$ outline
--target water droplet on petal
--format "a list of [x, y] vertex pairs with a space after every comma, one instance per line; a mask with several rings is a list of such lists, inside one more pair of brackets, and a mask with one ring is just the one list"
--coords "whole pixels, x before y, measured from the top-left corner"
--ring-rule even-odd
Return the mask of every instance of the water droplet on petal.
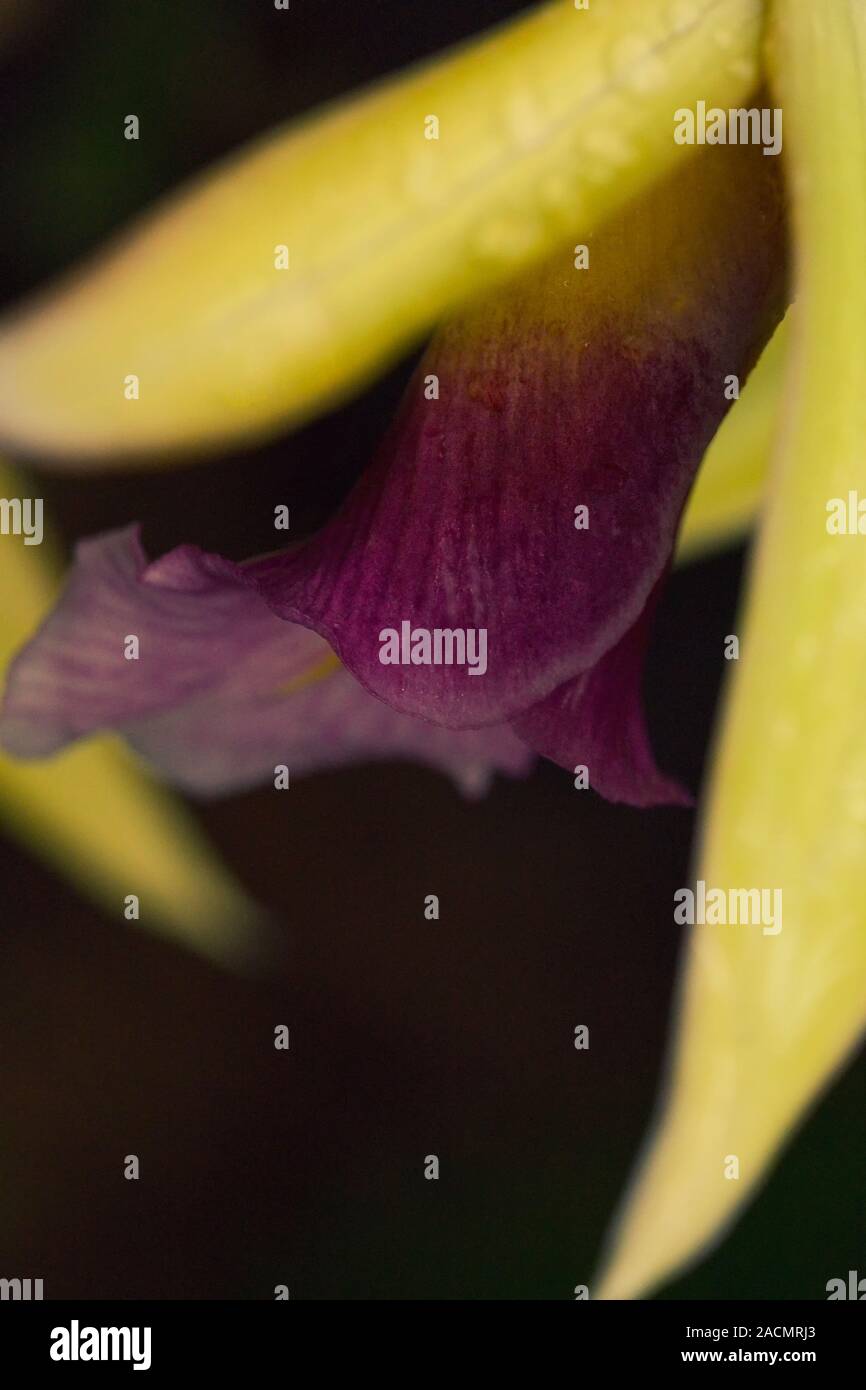
[[600, 161], [608, 173], [612, 170], [632, 163], [636, 157], [635, 147], [624, 138], [621, 132], [613, 128], [597, 127], [586, 132], [583, 141], [584, 148], [591, 159]]
[[706, 6], [702, 0], [673, 0], [667, 11], [668, 18], [675, 28], [682, 29], [693, 26], [700, 17], [706, 15]]
[[568, 203], [574, 201], [574, 181], [558, 170], [554, 170], [545, 175], [541, 180], [538, 187], [537, 195], [541, 205], [551, 210], [559, 209]]
[[645, 39], [635, 35], [630, 35], [616, 44], [611, 55], [611, 71], [616, 80], [628, 89], [637, 93], [648, 93], [658, 88], [665, 78], [666, 65]]
[[403, 178], [403, 190], [412, 202], [425, 206], [430, 206], [442, 200], [442, 188], [441, 173], [434, 156], [426, 153], [422, 156], [417, 156], [409, 165]]
[[535, 96], [527, 91], [513, 93], [505, 107], [504, 118], [509, 134], [518, 148], [525, 149], [531, 147], [541, 139], [545, 129], [545, 121], [544, 114]]
[[486, 261], [507, 265], [524, 260], [540, 240], [541, 226], [537, 219], [526, 215], [522, 210], [503, 214], [480, 225], [476, 233], [474, 248], [477, 254]]

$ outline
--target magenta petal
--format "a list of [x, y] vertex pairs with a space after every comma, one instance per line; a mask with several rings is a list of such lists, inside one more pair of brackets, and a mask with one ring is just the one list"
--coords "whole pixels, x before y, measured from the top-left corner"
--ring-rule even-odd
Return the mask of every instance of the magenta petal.
[[[110, 727], [186, 700], [225, 676], [227, 662], [238, 664], [258, 651], [270, 632], [281, 627], [253, 592], [239, 583], [230, 564], [191, 564], [186, 549], [177, 551], [149, 570], [136, 527], [129, 527], [80, 543], [62, 595], [35, 638], [13, 662], [8, 673], [3, 711], [2, 733], [5, 746], [24, 756], [45, 756], [76, 737], [98, 728]], [[138, 659], [126, 659], [130, 637], [138, 640]], [[293, 675], [289, 659], [285, 679]]]
[[[374, 761], [407, 760], [447, 773], [467, 797], [483, 795], [497, 771], [515, 777], [527, 775], [536, 759], [530, 750], [506, 724], [472, 732], [451, 730], [400, 713], [367, 693], [343, 667], [291, 695], [231, 695], [225, 690], [197, 697], [188, 704], [125, 727], [124, 732], [132, 746], [171, 780], [190, 791], [205, 795], [240, 789], [272, 778], [276, 766], [284, 764], [291, 776]], [[300, 633], [313, 661], [312, 642], [319, 645], [320, 654], [330, 652], [323, 640], [296, 627], [285, 627], [294, 640]]]
[[[513, 718], [595, 664], [635, 624], [669, 559], [680, 512], [700, 458], [729, 403], [724, 387], [729, 374], [745, 374], [779, 313], [783, 262], [777, 188], [761, 152], [720, 147], [692, 160], [686, 172], [603, 230], [591, 243], [590, 270], [575, 270], [567, 247], [557, 262], [497, 292], [439, 334], [410, 386], [404, 408], [377, 461], [330, 524], [306, 546], [252, 568], [273, 611], [323, 634], [363, 685], [398, 708], [453, 727], [475, 727]], [[382, 633], [406, 622], [415, 630], [486, 630], [487, 671], [474, 677], [465, 665], [381, 664]], [[589, 529], [575, 528], [575, 507], [588, 507]]]
[[691, 806], [694, 800], [680, 783], [658, 771], [650, 746], [643, 710], [641, 682], [645, 652], [660, 591], [658, 585], [637, 623], [591, 670], [566, 683], [515, 721], [512, 728], [537, 752], [574, 773], [581, 767], [588, 769], [589, 785], [611, 802], [621, 802], [638, 807], [666, 805]]
[[[447, 772], [468, 795], [482, 792], [495, 771], [525, 775], [535, 758], [508, 726], [472, 733], [441, 729], [398, 712], [371, 697], [336, 663], [326, 643], [315, 634], [277, 619], [247, 581], [244, 568], [185, 546], [149, 566], [134, 527], [82, 543], [58, 606], [10, 668], [0, 728], [2, 745], [20, 756], [46, 756], [78, 736], [103, 728], [116, 728], [171, 780], [199, 793], [223, 792], [273, 778], [275, 766], [286, 765], [291, 776], [316, 769], [384, 758], [409, 758]], [[131, 636], [138, 638], [139, 659], [126, 660], [123, 649]]]

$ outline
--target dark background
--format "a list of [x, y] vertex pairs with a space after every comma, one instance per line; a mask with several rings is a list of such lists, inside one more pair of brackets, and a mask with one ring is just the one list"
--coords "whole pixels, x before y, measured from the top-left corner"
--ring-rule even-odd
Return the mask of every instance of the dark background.
[[[498, 782], [486, 802], [466, 805], [443, 778], [408, 766], [377, 766], [294, 782], [290, 801], [265, 789], [196, 810], [235, 874], [275, 913], [287, 943], [286, 966], [265, 983], [238, 980], [97, 912], [10, 843], [0, 841], [0, 1275], [44, 1277], [47, 1298], [271, 1298], [278, 1282], [307, 1299], [570, 1299], [575, 1283], [590, 1282], [602, 1235], [648, 1121], [658, 1080], [680, 943], [671, 922], [671, 893], [687, 879], [693, 816], [681, 811], [634, 812], [574, 792], [568, 775], [544, 764], [527, 783]], [[495, 0], [294, 0], [287, 15], [265, 0], [33, 0], [7, 34], [0, 106], [0, 297], [7, 303], [72, 262], [155, 197], [257, 131], [462, 38], [522, 7]], [[274, 503], [290, 503], [294, 527], [319, 525], [372, 454], [411, 369], [406, 362], [358, 401], [272, 446], [164, 474], [46, 477], [41, 489], [66, 540], [139, 518], [152, 554], [185, 539], [239, 557], [272, 548]], [[828, 1278], [866, 1267], [865, 1064], [862, 1058], [836, 1083], [729, 1240], [666, 1298], [824, 1298]], [[660, 762], [698, 788], [723, 671], [723, 636], [734, 629], [742, 555], [736, 552], [675, 574], [661, 610], [648, 677], [649, 717]], [[119, 138], [127, 112], [141, 116], [140, 142]], [[274, 1052], [273, 1026], [290, 1024], [292, 1051]], [[140, 1155], [141, 1181], [123, 1180], [122, 1157]], [[590, 1025], [591, 1051], [574, 1052], [575, 1024]], [[440, 895], [441, 921], [424, 921], [423, 897]], [[440, 1182], [423, 1180], [425, 1154], [440, 1156]]]

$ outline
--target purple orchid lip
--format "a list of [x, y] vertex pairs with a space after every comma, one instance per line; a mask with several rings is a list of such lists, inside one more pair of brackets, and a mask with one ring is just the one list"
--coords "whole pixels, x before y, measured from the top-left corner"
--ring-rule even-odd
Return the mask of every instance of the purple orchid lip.
[[[0, 732], [9, 751], [38, 757], [95, 728], [118, 727], [164, 771], [191, 788], [214, 790], [248, 784], [290, 756], [297, 770], [384, 752], [424, 757], [475, 788], [496, 768], [521, 773], [532, 759], [526, 745], [568, 768], [587, 763], [590, 784], [612, 799], [640, 805], [686, 802], [684, 790], [655, 768], [641, 712], [640, 683], [644, 647], [680, 516], [697, 465], [729, 403], [724, 381], [747, 373], [781, 313], [784, 281], [783, 220], [778, 181], [759, 151], [728, 146], [701, 156], [591, 242], [591, 276], [557, 259], [443, 328], [416, 373], [381, 453], [332, 520], [306, 544], [240, 566], [186, 545], [148, 565], [135, 534], [122, 531], [80, 546], [68, 586], [54, 612], [11, 668]], [[136, 635], [138, 659], [124, 659], [124, 640]], [[320, 674], [330, 648], [343, 665]]]
[[[250, 572], [276, 614], [320, 632], [367, 689], [403, 711], [460, 729], [516, 719], [574, 677], [590, 671], [640, 618], [670, 558], [681, 512], [700, 459], [729, 405], [725, 380], [745, 377], [781, 313], [784, 281], [783, 218], [779, 179], [757, 150], [730, 148], [696, 160], [673, 181], [612, 225], [590, 245], [591, 272], [575, 272], [565, 258], [524, 278], [442, 329], [418, 369], [380, 455], [333, 520], [307, 545], [253, 566]], [[485, 633], [486, 665], [483, 679], [472, 680], [464, 662], [381, 661], [380, 634], [406, 624], [420, 632]], [[586, 525], [576, 528], [575, 509], [585, 507]]]
[[575, 773], [586, 767], [592, 787], [608, 800], [637, 806], [694, 805], [693, 796], [675, 779], [658, 771], [649, 744], [641, 696], [641, 674], [654, 616], [664, 582], [660, 580], [639, 619], [612, 650], [608, 651], [591, 670], [560, 687], [514, 722], [515, 731], [540, 754]]
[[[21, 756], [47, 756], [72, 740], [102, 728], [116, 728], [166, 776], [193, 792], [210, 795], [272, 778], [278, 764], [295, 774], [377, 758], [405, 758], [448, 772], [467, 796], [483, 793], [495, 771], [524, 776], [534, 760], [531, 752], [507, 726], [473, 732], [457, 732], [411, 718], [370, 697], [342, 666], [319, 635], [278, 619], [244, 578], [243, 568], [185, 546], [149, 565], [134, 526], [81, 543], [61, 602], [11, 669], [0, 730], [5, 745]], [[123, 648], [130, 634], [137, 637], [138, 658], [127, 661]]]

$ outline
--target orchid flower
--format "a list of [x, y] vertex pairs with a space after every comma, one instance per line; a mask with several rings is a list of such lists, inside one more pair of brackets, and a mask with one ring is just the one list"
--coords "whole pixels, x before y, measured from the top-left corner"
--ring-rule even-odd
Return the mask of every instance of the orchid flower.
[[[152, 560], [132, 526], [81, 544], [60, 601], [9, 669], [0, 736], [12, 754], [41, 758], [96, 730], [117, 730], [169, 780], [206, 794], [360, 758], [408, 756], [447, 770], [468, 793], [482, 791], [495, 771], [523, 774], [540, 754], [610, 799], [641, 806], [688, 803], [690, 793], [654, 765], [639, 698], [643, 655], [675, 547], [692, 554], [745, 526], [766, 491], [764, 523], [744, 645], [709, 802], [703, 877], [731, 887], [772, 884], [784, 891], [785, 931], [777, 938], [696, 929], [690, 945], [685, 1008], [665, 1120], [621, 1225], [600, 1296], [634, 1297], [695, 1256], [758, 1181], [794, 1120], [850, 1048], [864, 1017], [864, 965], [855, 955], [856, 905], [847, 897], [866, 833], [851, 719], [856, 706], [856, 545], [824, 530], [823, 492], [854, 484], [865, 282], [848, 229], [866, 221], [860, 67], [866, 23], [861, 0], [835, 0], [818, 14], [806, 0], [555, 1], [457, 52], [256, 144], [148, 219], [115, 249], [0, 328], [0, 440], [58, 465], [164, 462], [272, 434], [341, 399], [434, 329], [383, 447], [337, 514], [316, 535], [241, 565], [188, 544]], [[785, 114], [785, 168], [757, 144], [691, 147], [674, 138], [676, 115], [701, 103], [723, 111], [772, 99]], [[819, 757], [820, 796], [791, 779]], [[794, 244], [794, 310], [779, 328], [788, 300], [787, 247]], [[723, 1178], [731, 1152], [743, 1168], [738, 1185]], [[827, 615], [834, 627], [830, 662], [821, 664]], [[448, 646], [443, 665], [429, 656], [438, 634]], [[483, 633], [475, 665], [458, 655]]]

